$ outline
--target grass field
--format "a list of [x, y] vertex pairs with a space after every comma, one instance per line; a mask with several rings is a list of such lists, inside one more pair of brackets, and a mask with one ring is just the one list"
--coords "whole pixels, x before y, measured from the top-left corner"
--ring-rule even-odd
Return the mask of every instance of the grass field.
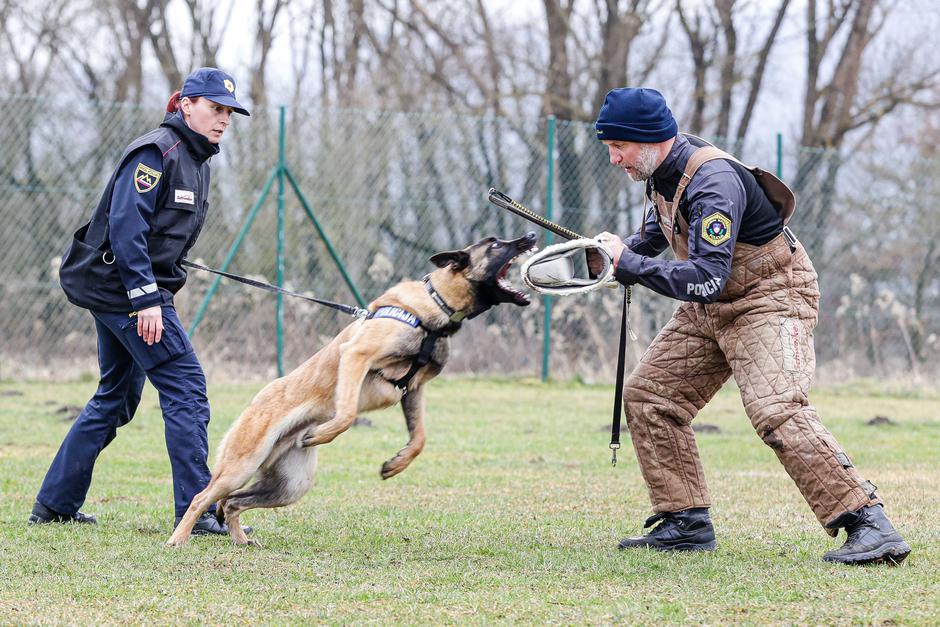
[[[234, 548], [221, 538], [197, 538], [181, 551], [162, 547], [172, 528], [172, 487], [155, 392], [148, 387], [137, 417], [101, 455], [85, 511], [98, 515], [98, 526], [27, 527], [24, 523], [42, 478], [69, 424], [57, 410], [64, 405], [83, 405], [94, 382], [59, 385], [0, 382], [0, 623], [288, 623], [661, 623], [940, 624], [940, 395], [879, 394], [874, 386], [818, 391], [813, 399], [825, 421], [865, 475], [879, 486], [891, 516], [914, 550], [902, 567], [853, 568], [822, 563], [821, 553], [842, 543], [825, 535], [771, 451], [753, 434], [734, 389], [725, 389], [697, 419], [721, 430], [697, 436], [714, 499], [713, 514], [719, 545], [716, 553], [684, 555], [616, 551], [618, 538], [638, 532], [648, 512], [648, 500], [628, 442], [616, 468], [610, 467], [607, 447], [612, 388], [511, 381], [441, 379], [428, 386], [428, 447], [405, 473], [383, 483], [377, 470], [407, 439], [398, 409], [368, 415], [374, 426], [354, 428], [321, 450], [318, 479], [301, 503], [281, 510], [255, 510], [243, 516], [265, 548]], [[212, 385], [212, 448], [259, 386]], [[897, 425], [866, 426], [875, 414], [890, 417]]]

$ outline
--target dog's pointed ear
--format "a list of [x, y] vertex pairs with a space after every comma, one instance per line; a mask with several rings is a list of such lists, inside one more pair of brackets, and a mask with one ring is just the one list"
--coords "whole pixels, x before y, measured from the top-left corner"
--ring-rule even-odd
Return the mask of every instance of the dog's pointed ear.
[[470, 254], [465, 250], [459, 250], [455, 251], [448, 251], [437, 253], [429, 258], [430, 262], [441, 268], [451, 265], [453, 270], [457, 271], [462, 270], [468, 266], [470, 262]]

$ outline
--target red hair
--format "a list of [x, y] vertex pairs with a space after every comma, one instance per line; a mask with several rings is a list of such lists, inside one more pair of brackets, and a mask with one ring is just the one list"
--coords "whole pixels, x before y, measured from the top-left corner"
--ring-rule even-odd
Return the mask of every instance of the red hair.
[[178, 111], [180, 107], [181, 93], [179, 89], [170, 96], [166, 106], [166, 113], [174, 113]]

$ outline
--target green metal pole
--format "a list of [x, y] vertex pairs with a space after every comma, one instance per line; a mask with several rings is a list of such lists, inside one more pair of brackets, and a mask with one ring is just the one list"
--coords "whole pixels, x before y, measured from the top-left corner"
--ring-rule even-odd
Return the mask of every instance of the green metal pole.
[[[278, 181], [277, 239], [277, 272], [276, 283], [277, 287], [283, 287], [284, 277], [284, 246], [285, 230], [284, 207], [284, 172], [286, 168], [285, 151], [285, 111], [286, 107], [282, 105], [280, 108], [279, 139]], [[278, 292], [276, 302], [276, 328], [277, 350], [277, 368], [279, 377], [284, 376], [283, 357], [284, 340], [283, 333], [283, 294]]]
[[[546, 220], [554, 221], [553, 212], [555, 165], [554, 160], [556, 120], [555, 115], [550, 115], [548, 119], [547, 132], [547, 158], [548, 168], [547, 177]], [[543, 325], [542, 382], [548, 381], [549, 376], [549, 361], [551, 349], [551, 319], [553, 304], [552, 296], [546, 296], [544, 300], [545, 304]], [[553, 234], [550, 230], [546, 236], [546, 245], [551, 245], [553, 241]]]
[[346, 283], [360, 307], [366, 307], [367, 304], [361, 295], [335, 250], [331, 242], [315, 216], [308, 202], [289, 168], [285, 166], [284, 172], [309, 218], [312, 222], [320, 237], [337, 267], [341, 273]]
[[[220, 268], [223, 272], [228, 270], [229, 266], [253, 222], [259, 210], [270, 191], [277, 172], [276, 167], [271, 170], [268, 178], [258, 199], [250, 210], [244, 223]], [[221, 280], [221, 276], [216, 276], [210, 288], [204, 297], [196, 314], [193, 322], [189, 330], [189, 336], [193, 336], [207, 309], [209, 303], [217, 290]]]
[[777, 163], [776, 174], [777, 178], [782, 180], [783, 176], [783, 141], [781, 133], [777, 133]]

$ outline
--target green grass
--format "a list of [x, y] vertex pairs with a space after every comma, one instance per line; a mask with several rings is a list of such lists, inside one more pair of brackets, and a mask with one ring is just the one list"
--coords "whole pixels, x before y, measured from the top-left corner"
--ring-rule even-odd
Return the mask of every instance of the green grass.
[[[156, 394], [148, 388], [137, 417], [101, 455], [85, 511], [98, 515], [99, 525], [27, 528], [25, 520], [46, 469], [69, 425], [55, 409], [84, 403], [95, 384], [0, 383], [0, 623], [202, 622], [453, 623], [889, 623], [940, 623], [940, 402], [934, 393], [908, 397], [881, 393], [873, 386], [817, 392], [813, 399], [823, 418], [865, 475], [879, 486], [892, 518], [914, 550], [901, 568], [852, 568], [822, 563], [821, 553], [842, 543], [825, 535], [772, 453], [751, 430], [735, 389], [724, 389], [698, 419], [721, 428], [721, 433], [697, 436], [714, 501], [713, 514], [720, 548], [714, 553], [695, 555], [616, 551], [618, 538], [638, 532], [650, 506], [628, 442], [615, 469], [610, 467], [607, 447], [612, 388], [516, 381], [440, 379], [429, 385], [427, 449], [404, 474], [383, 483], [378, 467], [407, 440], [398, 409], [372, 414], [373, 428], [354, 428], [321, 450], [317, 483], [300, 503], [278, 510], [255, 510], [243, 516], [265, 548], [236, 548], [219, 538], [197, 538], [181, 551], [162, 547], [172, 525], [172, 488]], [[212, 448], [259, 386], [215, 385], [209, 388], [213, 409], [210, 438]], [[878, 414], [893, 418], [897, 426], [865, 426], [865, 421]]]

